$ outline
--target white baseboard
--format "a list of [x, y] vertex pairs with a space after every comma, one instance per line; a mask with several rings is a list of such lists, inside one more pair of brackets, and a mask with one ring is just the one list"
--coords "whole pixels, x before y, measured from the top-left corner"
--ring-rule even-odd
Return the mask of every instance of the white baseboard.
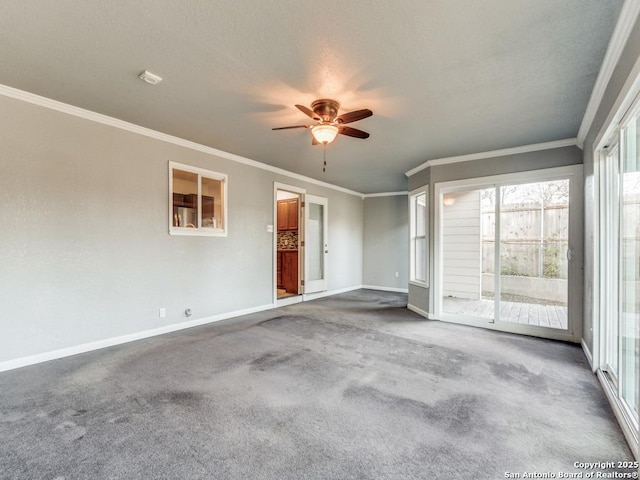
[[362, 285], [362, 287], [361, 288], [381, 291], [385, 291], [401, 293], [408, 293], [408, 289], [406, 288], [400, 288], [390, 287], [380, 286], [366, 285]]
[[[11, 370], [35, 364], [123, 344], [147, 338], [220, 321], [240, 316], [284, 306], [278, 302], [278, 304], [269, 304], [220, 314], [143, 331], [60, 349], [10, 360], [0, 362], [0, 372]], [[292, 303], [297, 303], [303, 300], [306, 301], [356, 290], [364, 288], [360, 285], [294, 297]]]
[[127, 343], [134, 341], [164, 334], [186, 329], [240, 316], [267, 310], [274, 308], [274, 304], [269, 304], [216, 315], [170, 325], [158, 328], [115, 337], [65, 348], [19, 358], [6, 361], [0, 362], [0, 372], [16, 369], [22, 367], [83, 353]]
[[429, 313], [413, 305], [409, 304], [407, 305], [407, 309], [408, 309], [428, 319], [430, 319], [430, 317]]
[[303, 301], [308, 301], [334, 295], [348, 292], [364, 288], [361, 284], [356, 286], [353, 286], [340, 289], [311, 293], [303, 295]]
[[589, 349], [584, 340], [585, 339], [581, 339], [581, 345], [592, 371], [595, 371], [593, 367], [593, 357]]
[[304, 300], [302, 295], [295, 295], [297, 296], [286, 297], [286, 298], [279, 299], [275, 302], [277, 307], [282, 307], [298, 303], [300, 303]]

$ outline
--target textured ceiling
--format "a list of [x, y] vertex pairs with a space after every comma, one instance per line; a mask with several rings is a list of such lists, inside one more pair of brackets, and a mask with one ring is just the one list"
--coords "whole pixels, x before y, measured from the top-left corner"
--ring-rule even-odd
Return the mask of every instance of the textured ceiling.
[[[427, 160], [576, 137], [623, 0], [400, 0], [322, 0], [182, 0], [99, 1], [95, 0], [3, 0], [0, 4], [0, 83], [44, 96], [365, 193], [406, 190], [404, 172]], [[325, 97], [339, 99], [344, 111], [370, 107], [374, 116], [351, 125], [371, 133], [369, 140], [341, 137], [327, 148], [328, 170], [322, 173], [322, 147], [312, 146], [309, 130], [272, 131], [272, 127], [306, 123], [306, 117], [293, 106]], [[145, 68], [165, 78], [155, 88], [143, 83], [136, 76]]]

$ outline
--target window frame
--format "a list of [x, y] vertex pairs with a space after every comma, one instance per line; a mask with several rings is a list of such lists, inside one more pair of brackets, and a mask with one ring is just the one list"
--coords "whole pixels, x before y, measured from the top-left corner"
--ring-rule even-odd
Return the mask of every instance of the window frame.
[[[429, 276], [430, 278], [429, 265], [429, 206], [428, 185], [425, 185], [409, 192], [409, 250], [409, 284], [425, 288], [429, 288]], [[415, 252], [417, 238], [424, 238], [424, 280], [416, 278], [416, 257]], [[425, 203], [424, 208], [424, 236], [420, 236], [416, 235], [417, 224], [416, 219], [418, 198], [424, 194]]]
[[[605, 124], [593, 144], [594, 174], [593, 212], [594, 262], [592, 273], [594, 291], [591, 305], [593, 309], [593, 321], [592, 368], [598, 377], [612, 408], [632, 451], [638, 451], [640, 431], [640, 417], [638, 413], [640, 406], [640, 388], [636, 387], [635, 410], [623, 393], [628, 380], [622, 356], [623, 348], [623, 328], [620, 321], [623, 314], [623, 244], [624, 166], [626, 147], [625, 128], [640, 116], [640, 85], [636, 79], [634, 90], [627, 93], [626, 97], [610, 112], [610, 122]], [[583, 347], [588, 354], [590, 349], [583, 343]]]
[[[182, 164], [177, 162], [169, 161], [168, 178], [169, 178], [168, 203], [168, 222], [170, 235], [195, 236], [227, 237], [228, 233], [228, 175], [226, 174], [188, 165]], [[179, 227], [173, 225], [173, 182], [174, 170], [178, 170], [195, 174], [197, 175], [197, 193], [198, 197], [197, 208], [197, 214], [198, 224], [197, 228]], [[223, 228], [202, 228], [202, 212], [203, 208], [202, 195], [202, 182], [203, 178], [222, 182], [222, 206]]]

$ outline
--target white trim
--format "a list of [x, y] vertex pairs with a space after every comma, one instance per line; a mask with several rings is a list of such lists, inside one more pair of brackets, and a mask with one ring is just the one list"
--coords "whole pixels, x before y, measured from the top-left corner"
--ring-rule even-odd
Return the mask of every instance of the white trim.
[[328, 291], [316, 292], [302, 295], [304, 301], [309, 301], [334, 295], [348, 292], [364, 288], [361, 284], [356, 286], [347, 287], [340, 289], [332, 290]]
[[[204, 325], [241, 316], [277, 308], [284, 305], [267, 304], [249, 308], [220, 314], [170, 325], [158, 328], [87, 343], [51, 351], [10, 360], [0, 362], [0, 372], [6, 371], [75, 355], [132, 342], [143, 339]], [[313, 298], [304, 298], [305, 301], [362, 289], [363, 285], [357, 285], [340, 289], [312, 294]], [[304, 296], [291, 297], [295, 299]]]
[[[640, 460], [638, 422], [631, 413], [627, 404], [621, 397], [620, 387], [614, 384], [614, 378], [618, 373], [613, 369], [609, 372], [607, 345], [609, 324], [604, 320], [617, 313], [609, 311], [620, 300], [616, 285], [619, 281], [619, 272], [609, 271], [612, 264], [606, 259], [611, 252], [607, 245], [613, 242], [612, 249], [617, 250], [616, 243], [621, 241], [620, 236], [615, 235], [607, 242], [608, 234], [619, 229], [618, 220], [613, 220], [613, 226], [603, 221], [609, 202], [613, 197], [614, 211], [619, 214], [617, 205], [620, 200], [618, 188], [608, 189], [608, 168], [611, 164], [607, 160], [612, 151], [618, 150], [618, 155], [622, 156], [621, 130], [627, 126], [629, 120], [640, 111], [640, 59], [637, 59], [598, 133], [593, 142], [594, 182], [594, 212], [596, 216], [594, 226], [594, 270], [593, 274], [594, 288], [594, 297], [599, 300], [594, 307], [593, 323], [594, 359], [597, 376], [636, 460]], [[617, 342], [621, 341], [617, 333]], [[614, 177], [620, 172], [615, 171]], [[614, 213], [613, 218], [619, 216]], [[607, 300], [607, 296], [614, 297]]]
[[407, 304], [407, 309], [414, 312], [415, 313], [428, 319], [431, 319], [432, 317], [429, 313], [411, 304]]
[[581, 339], [581, 345], [591, 369], [595, 372], [594, 366], [593, 363], [593, 357], [590, 350], [589, 349], [584, 340], [585, 339]]
[[[582, 204], [578, 202], [573, 203], [576, 197], [583, 198], [582, 189], [583, 164], [572, 165], [520, 172], [440, 182], [434, 184], [434, 235], [432, 279], [432, 287], [429, 292], [431, 305], [437, 318], [444, 321], [495, 330], [567, 341], [578, 343], [582, 337], [582, 321], [575, 316], [568, 318], [568, 330], [556, 330], [552, 328], [502, 322], [495, 323], [488, 320], [447, 314], [442, 311], [443, 267], [442, 262], [443, 248], [442, 227], [443, 215], [442, 198], [446, 192], [462, 191], [472, 188], [490, 188], [506, 184], [512, 185], [517, 184], [553, 180], [561, 178], [571, 178], [571, 197], [570, 226], [577, 219], [582, 218]], [[572, 313], [576, 300], [570, 289], [570, 282], [568, 294]], [[495, 217], [499, 220], [499, 210]], [[495, 231], [500, 231], [498, 224]], [[576, 247], [570, 243], [569, 247]]]
[[449, 323], [474, 327], [481, 328], [488, 330], [503, 332], [562, 341], [577, 344], [579, 343], [575, 335], [565, 330], [556, 329], [547, 327], [542, 327], [531, 325], [503, 322], [499, 324], [479, 319], [475, 317], [461, 316], [463, 315], [441, 313], [437, 318], [441, 321]]
[[[475, 177], [434, 183], [434, 187], [447, 191], [445, 193], [456, 191], [463, 191], [470, 187], [484, 188], [486, 186], [490, 187], [507, 182], [511, 184], [529, 183], [543, 181], [554, 180], [564, 176], [572, 176], [581, 175], [583, 170], [583, 163], [576, 164], [519, 172], [493, 175], [482, 177]], [[532, 174], [536, 175], [532, 180]], [[436, 197], [439, 192], [436, 191]]]
[[120, 129], [158, 140], [187, 148], [207, 154], [217, 156], [232, 161], [264, 170], [281, 175], [359, 197], [364, 198], [362, 193], [292, 172], [247, 158], [167, 134], [111, 117], [34, 94], [4, 85], [0, 85], [0, 95], [12, 98], [53, 110]]
[[363, 289], [367, 289], [380, 291], [384, 291], [402, 293], [408, 293], [408, 289], [406, 288], [388, 287], [384, 286], [362, 285], [361, 288]]
[[609, 113], [593, 143], [595, 151], [603, 149], [610, 140], [625, 115], [635, 100], [640, 90], [640, 57], [635, 63], [609, 112]]
[[[272, 250], [273, 282], [273, 303], [283, 307], [285, 303], [279, 303], [277, 296], [277, 246], [278, 242], [277, 211], [277, 202], [278, 204], [277, 193], [280, 190], [298, 194], [300, 205], [303, 203], [306, 189], [274, 181], [273, 200]], [[298, 247], [298, 279], [299, 285], [302, 278], [304, 260], [299, 257], [304, 254], [304, 247]], [[304, 223], [299, 215], [299, 227], [298, 231], [299, 237], [299, 241], [304, 239], [304, 230], [300, 225]], [[291, 300], [288, 304], [297, 303]], [[300, 295], [300, 301], [302, 301], [302, 296]], [[287, 297], [290, 298], [297, 298], [295, 297]], [[300, 284], [299, 289], [300, 292]]]
[[0, 372], [11, 370], [35, 364], [62, 358], [131, 342], [168, 333], [212, 323], [244, 315], [260, 312], [274, 308], [273, 304], [269, 304], [220, 314], [170, 325], [158, 328], [87, 343], [6, 361], [0, 363]]
[[[302, 266], [304, 285], [303, 291], [305, 295], [326, 291], [328, 287], [329, 263], [329, 258], [331, 247], [329, 244], [329, 222], [330, 214], [328, 205], [329, 201], [328, 198], [306, 193], [303, 198], [304, 205], [302, 227], [304, 243], [302, 250], [303, 257]], [[321, 228], [320, 232], [321, 242], [316, 246], [311, 239], [310, 230], [310, 222], [311, 204], [322, 208]], [[312, 251], [314, 247], [319, 248], [321, 268], [320, 270], [322, 278], [315, 279], [311, 279]]]
[[[228, 237], [228, 175], [226, 174], [175, 162], [170, 160], [168, 163], [169, 169], [168, 180], [169, 178], [169, 193], [168, 197], [169, 201], [168, 215], [169, 235], [195, 236]], [[178, 170], [195, 174], [198, 176], [197, 194], [198, 194], [197, 215], [197, 228], [177, 227], [173, 225], [174, 220], [173, 215], [173, 184], [174, 170]], [[202, 195], [202, 182], [203, 178], [216, 180], [222, 183], [221, 189], [222, 191], [222, 228], [212, 228], [202, 227], [202, 214], [203, 210]]]
[[289, 192], [301, 194], [305, 194], [306, 193], [306, 189], [299, 187], [286, 184], [274, 181], [274, 191], [277, 192], [277, 190], [284, 190]]
[[596, 373], [598, 379], [611, 406], [617, 420], [622, 430], [632, 452], [637, 460], [640, 460], [640, 455], [639, 451], [640, 445], [637, 432], [632, 427], [629, 419], [620, 403], [619, 397], [610, 382], [599, 368]]
[[[429, 276], [430, 258], [429, 254], [430, 250], [430, 245], [429, 236], [430, 232], [429, 223], [429, 184], [423, 186], [408, 192], [408, 207], [409, 229], [408, 255], [409, 265], [409, 283], [415, 285], [427, 288], [429, 287]], [[414, 245], [415, 239], [419, 237], [416, 234], [416, 224], [415, 219], [416, 207], [413, 198], [424, 194], [425, 198], [425, 216], [424, 220], [425, 224], [425, 249], [424, 256], [425, 280], [416, 279], [416, 269]]]
[[491, 158], [512, 155], [527, 153], [545, 150], [573, 146], [577, 146], [577, 138], [566, 139], [547, 142], [497, 150], [436, 159], [429, 160], [418, 166], [406, 172], [405, 175], [409, 177], [431, 166], [449, 164]]
[[298, 294], [300, 295], [296, 295], [279, 299], [276, 300], [276, 305], [279, 309], [279, 307], [283, 307], [294, 304], [301, 303], [303, 302], [303, 298], [302, 294]]
[[640, 11], [640, 2], [637, 0], [626, 0], [622, 7], [601, 66], [577, 135], [577, 144], [579, 148], [583, 148], [584, 141], [588, 133], [594, 119], [614, 70], [626, 45], [628, 39]]
[[378, 197], [397, 196], [404, 196], [408, 195], [408, 191], [400, 191], [396, 192], [385, 192], [368, 194], [364, 194], [362, 195], [363, 199], [370, 198]]

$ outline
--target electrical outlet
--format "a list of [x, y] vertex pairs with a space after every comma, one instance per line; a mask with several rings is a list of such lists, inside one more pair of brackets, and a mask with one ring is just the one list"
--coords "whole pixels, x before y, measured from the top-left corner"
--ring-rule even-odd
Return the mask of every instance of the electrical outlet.
[[395, 272], [395, 277], [398, 278], [399, 278], [399, 272]]
[[161, 318], [165, 318], [166, 314], [166, 309], [164, 308], [160, 308], [159, 311], [159, 317]]
[[271, 233], [275, 230], [274, 229], [273, 225], [267, 225], [267, 232]]

